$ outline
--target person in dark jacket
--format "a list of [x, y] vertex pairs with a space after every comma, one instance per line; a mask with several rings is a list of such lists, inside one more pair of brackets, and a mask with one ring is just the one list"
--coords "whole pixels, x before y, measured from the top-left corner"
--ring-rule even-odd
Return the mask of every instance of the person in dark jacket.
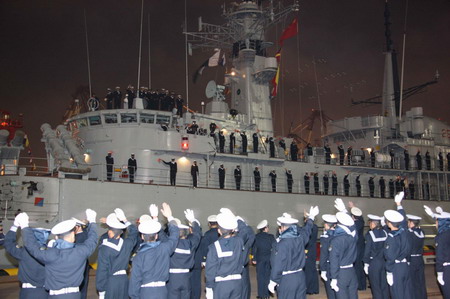
[[258, 167], [255, 167], [254, 174], [255, 187], [255, 191], [260, 191], [261, 175]]
[[391, 160], [390, 163], [391, 169], [394, 169], [395, 161], [395, 153], [393, 149], [390, 149], [389, 151], [389, 155]]
[[163, 160], [161, 160], [164, 164], [169, 166], [170, 168], [170, 185], [175, 186], [176, 184], [177, 165], [174, 158], [172, 158], [170, 162], [167, 162]]
[[225, 178], [226, 170], [224, 167], [223, 163], [222, 166], [221, 164], [218, 170], [219, 178], [219, 185], [220, 189], [224, 189]]
[[376, 158], [376, 154], [374, 149], [372, 149], [370, 153], [371, 167], [375, 167]]
[[357, 192], [357, 196], [360, 197], [361, 197], [361, 188], [360, 175], [358, 175], [355, 180], [355, 183]]
[[230, 135], [229, 151], [231, 155], [232, 154], [234, 153], [235, 141], [236, 143], [235, 139], [235, 136], [233, 131]]
[[389, 181], [389, 196], [390, 198], [394, 198], [395, 192], [395, 184], [392, 178]]
[[328, 299], [336, 299], [335, 291], [331, 289], [330, 285], [331, 279], [330, 280], [329, 258], [328, 260], [329, 252], [329, 243], [333, 237], [335, 228], [337, 223], [336, 215], [327, 214], [323, 214], [322, 218], [324, 222], [324, 229], [323, 233], [320, 237], [320, 253], [319, 268], [321, 277], [324, 282], [326, 293]]
[[242, 146], [242, 152], [243, 154], [247, 154], [247, 149], [248, 145], [247, 136], [245, 131], [242, 131], [242, 133], [240, 133]]
[[313, 177], [314, 187], [315, 194], [320, 194], [319, 189], [319, 180], [318, 173], [314, 173]]
[[76, 224], [75, 220], [69, 220], [61, 222], [53, 227], [51, 233], [57, 236], [57, 239], [48, 250], [41, 250], [41, 245], [36, 239], [32, 229], [28, 227], [29, 221], [29, 216], [25, 213], [21, 213], [17, 216], [15, 221], [22, 229], [22, 235], [26, 250], [37, 260], [45, 265], [45, 288], [49, 290], [49, 297], [73, 299], [71, 298], [80, 298], [79, 287], [83, 280], [83, 276], [86, 265], [86, 260], [94, 251], [97, 245], [97, 239], [96, 212], [90, 209], [86, 209], [86, 217], [89, 222], [88, 237], [85, 242], [75, 245], [75, 234], [74, 229]]
[[313, 156], [313, 148], [311, 144], [309, 143], [308, 142], [306, 146], [307, 156]]
[[348, 165], [351, 165], [352, 161], [352, 153], [353, 151], [352, 146], [349, 146], [347, 150], [347, 161]]
[[175, 98], [175, 102], [177, 110], [177, 114], [181, 119], [183, 116], [183, 105], [184, 101], [181, 95], [179, 94], [178, 93], [176, 100]]
[[429, 152], [427, 149], [425, 156], [425, 158], [427, 170], [431, 170], [431, 157]]
[[269, 144], [270, 156], [271, 158], [275, 158], [275, 143], [272, 136], [271, 138], [270, 136], [269, 140]]
[[297, 298], [302, 299], [306, 298], [306, 279], [303, 269], [305, 265], [305, 248], [310, 238], [311, 232], [315, 218], [319, 213], [318, 207], [311, 207], [309, 213], [304, 216], [309, 218], [306, 222], [303, 228], [297, 227], [298, 220], [293, 218], [290, 214], [286, 213], [276, 219], [279, 224], [279, 231], [280, 235], [277, 242], [272, 250], [271, 263], [272, 266], [270, 278], [270, 282], [268, 288], [271, 293], [275, 293], [275, 288], [279, 299]]
[[105, 157], [106, 161], [107, 176], [107, 180], [110, 181], [112, 181], [113, 170], [114, 162], [114, 158], [112, 156], [112, 152], [108, 152], [107, 156]]
[[[306, 284], [306, 294], [319, 294], [319, 285], [318, 274], [316, 265], [317, 253], [317, 248], [318, 226], [315, 224], [313, 224], [309, 240], [305, 248], [306, 256], [304, 272], [305, 272]], [[307, 221], [307, 218], [304, 219]]]
[[225, 138], [224, 133], [225, 132], [221, 131], [219, 133], [219, 151], [220, 153], [224, 153], [225, 142]]
[[374, 197], [375, 188], [374, 177], [370, 177], [368, 181], [369, 190], [370, 194], [370, 197]]
[[128, 165], [129, 179], [130, 183], [134, 183], [135, 174], [137, 170], [137, 162], [135, 158], [135, 154], [133, 152], [128, 160]]
[[329, 177], [327, 173], [325, 173], [323, 177], [324, 195], [328, 195], [329, 185]]
[[305, 193], [308, 194], [309, 194], [310, 182], [310, 177], [308, 173], [305, 173], [304, 178], [304, 183]]
[[292, 193], [293, 181], [293, 177], [292, 173], [290, 169], [286, 169], [285, 172], [286, 170], [287, 185], [288, 193]]
[[344, 191], [345, 196], [349, 196], [350, 183], [348, 178], [349, 174], [347, 173], [344, 177], [343, 179]]
[[326, 164], [330, 164], [331, 160], [331, 150], [328, 144], [325, 144], [324, 146], [325, 156], [325, 160]]
[[290, 146], [290, 150], [291, 158], [292, 161], [297, 161], [298, 159], [298, 147], [295, 141], [296, 140], [293, 140]]
[[[20, 224], [14, 221], [14, 225], [11, 227], [4, 240], [4, 246], [6, 251], [19, 262], [18, 279], [21, 283], [21, 287], [19, 295], [19, 298], [24, 299], [48, 299], [48, 293], [44, 287], [45, 277], [45, 269], [43, 264], [36, 259], [23, 247], [18, 246], [17, 241], [17, 230]], [[46, 248], [46, 243], [47, 239], [50, 234], [50, 230], [42, 229], [32, 229], [35, 237], [39, 243], [42, 249]]]
[[366, 279], [363, 267], [363, 260], [365, 248], [364, 233], [364, 224], [365, 222], [362, 213], [361, 209], [354, 206], [353, 202], [349, 202], [350, 209], [352, 218], [354, 220], [354, 224], [356, 231], [357, 235], [357, 239], [356, 248], [357, 254], [354, 266], [358, 281], [358, 290], [366, 290]]
[[112, 93], [112, 94], [114, 109], [121, 109], [122, 98], [122, 94], [118, 85]]
[[258, 153], [258, 149], [259, 141], [258, 133], [254, 132], [256, 133], [253, 133], [252, 137], [253, 143], [253, 153]]
[[105, 101], [107, 105], [107, 109], [113, 109], [114, 105], [114, 101], [113, 94], [110, 88], [107, 88], [107, 95], [105, 97], [104, 101]]
[[134, 89], [134, 86], [129, 85], [127, 88], [126, 93], [126, 97], [128, 101], [128, 109], [132, 109], [133, 108], [134, 100], [136, 97], [136, 93]]
[[274, 236], [271, 234], [269, 234], [269, 228], [267, 220], [263, 220], [256, 226], [259, 231], [255, 237], [255, 241], [252, 248], [252, 253], [253, 257], [252, 262], [256, 266], [257, 284], [258, 293], [257, 297], [263, 299], [268, 299], [270, 295], [267, 287], [269, 283], [270, 279], [271, 266], [270, 261], [272, 247], [273, 247], [276, 241]]
[[273, 171], [269, 173], [269, 175], [271, 178], [272, 192], [276, 192], [276, 180], [277, 176], [275, 170], [271, 170]]
[[335, 172], [333, 172], [332, 179], [332, 195], [337, 195], [338, 183], [337, 177]]
[[418, 150], [416, 154], [416, 158], [417, 168], [418, 170], [422, 170], [422, 158], [420, 150]]
[[339, 158], [339, 163], [340, 165], [344, 165], [345, 152], [343, 146], [344, 145], [340, 145], [338, 146]]
[[199, 169], [197, 163], [197, 161], [193, 161], [193, 165], [191, 167], [191, 174], [193, 182], [193, 187], [195, 188], [197, 187], [197, 183], [199, 174]]
[[380, 196], [381, 198], [385, 198], [385, 194], [386, 188], [385, 181], [382, 175], [379, 180], [380, 192]]
[[234, 175], [236, 186], [236, 190], [240, 190], [241, 186], [242, 174], [242, 172], [240, 168], [240, 165], [237, 165], [234, 171]]

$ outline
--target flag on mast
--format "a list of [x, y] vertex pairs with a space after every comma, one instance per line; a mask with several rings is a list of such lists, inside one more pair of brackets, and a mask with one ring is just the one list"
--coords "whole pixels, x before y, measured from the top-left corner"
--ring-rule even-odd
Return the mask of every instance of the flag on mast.
[[278, 84], [279, 82], [280, 70], [281, 52], [281, 47], [276, 54], [275, 56], [278, 65], [276, 74], [272, 80], [272, 83], [273, 87], [271, 95], [274, 97], [277, 95]]
[[288, 39], [297, 35], [298, 31], [298, 19], [296, 18], [294, 18], [290, 25], [284, 30], [281, 36], [279, 41], [280, 45], [280, 47], [282, 47], [284, 40]]
[[225, 66], [226, 62], [225, 57], [225, 53], [222, 53], [222, 56], [221, 53], [221, 49], [215, 48], [215, 53], [200, 66], [196, 71], [193, 76], [193, 81], [195, 84], [198, 78], [203, 72], [206, 67]]

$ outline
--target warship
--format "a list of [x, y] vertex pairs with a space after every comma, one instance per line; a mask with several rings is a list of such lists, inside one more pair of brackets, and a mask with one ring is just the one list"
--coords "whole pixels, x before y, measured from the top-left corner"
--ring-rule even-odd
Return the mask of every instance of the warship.
[[[192, 208], [203, 223], [221, 207], [227, 207], [244, 217], [252, 227], [265, 218], [275, 225], [274, 220], [285, 211], [299, 216], [312, 205], [318, 205], [321, 213], [334, 213], [334, 201], [337, 196], [332, 194], [332, 177], [335, 173], [338, 179], [337, 195], [346, 202], [350, 201], [367, 213], [378, 214], [394, 206], [387, 183], [400, 177], [414, 183], [415, 191], [413, 200], [410, 191], [404, 205], [408, 213], [416, 214], [427, 219], [423, 209], [424, 204], [450, 211], [449, 190], [450, 175], [447, 158], [450, 151], [450, 127], [435, 119], [424, 116], [422, 108], [418, 106], [402, 114], [399, 82], [395, 52], [389, 41], [389, 25], [386, 25], [387, 47], [385, 51], [385, 71], [380, 115], [327, 121], [327, 131], [322, 134], [323, 145], [294, 156], [289, 150], [292, 141], [303, 142], [297, 135], [275, 136], [271, 108], [273, 78], [278, 72], [277, 58], [267, 56], [267, 49], [276, 45], [265, 38], [267, 29], [299, 11], [298, 2], [284, 7], [273, 5], [273, 1], [244, 1], [227, 8], [223, 6], [224, 25], [207, 24], [200, 17], [198, 31], [190, 32], [185, 29], [183, 33], [191, 48], [216, 49], [216, 58], [226, 53], [230, 67], [221, 83], [209, 81], [204, 94], [209, 100], [199, 113], [189, 109], [181, 115], [175, 110], [146, 109], [144, 99], [136, 98], [132, 108], [110, 109], [99, 110], [96, 99], [89, 100], [90, 111], [75, 113], [62, 124], [55, 127], [45, 123], [41, 126], [42, 138], [47, 153], [47, 173], [38, 175], [18, 164], [23, 146], [24, 133], [20, 130], [0, 130], [1, 194], [1, 218], [7, 228], [18, 211], [28, 212], [32, 226], [51, 227], [58, 222], [73, 217], [82, 218], [85, 208], [95, 209], [100, 216], [105, 216], [116, 207], [121, 207], [131, 220], [148, 213], [150, 203], [170, 202], [175, 214], [181, 215], [184, 208]], [[176, 160], [178, 170], [174, 187], [170, 183], [169, 167], [161, 161]], [[352, 156], [345, 156], [345, 165], [341, 165], [337, 149], [340, 144], [345, 150], [353, 146]], [[430, 153], [421, 170], [416, 163], [415, 156], [418, 150]], [[199, 167], [197, 188], [193, 187], [191, 166], [195, 160]], [[130, 173], [127, 162], [133, 152], [136, 158], [137, 168], [135, 174]], [[261, 177], [259, 191], [255, 191], [254, 167], [259, 167]], [[240, 190], [236, 190], [234, 171], [238, 164], [241, 170]], [[110, 152], [114, 162], [109, 179], [105, 157]], [[224, 165], [225, 173], [224, 189], [220, 188], [219, 165]], [[0, 265], [15, 264], [13, 260], [2, 251]], [[378, 180], [382, 176], [386, 183], [386, 191], [382, 195]], [[436, 83], [437, 79], [423, 86], [404, 91], [404, 96], [428, 85]], [[371, 192], [367, 183], [370, 178], [376, 178], [375, 188]], [[274, 192], [270, 174], [273, 170], [277, 175]], [[225, 149], [221, 150], [220, 133], [226, 138]], [[292, 173], [292, 187], [288, 188], [287, 171]], [[305, 186], [304, 174], [311, 175], [309, 187]], [[347, 191], [342, 181], [345, 176], [351, 183]], [[405, 166], [405, 148], [410, 152], [411, 157]], [[323, 176], [329, 176], [329, 187], [325, 190]], [[232, 133], [237, 141], [230, 148], [229, 141]], [[362, 182], [360, 191], [354, 184], [356, 177]], [[329, 145], [331, 153], [328, 160], [324, 145]], [[270, 142], [274, 142], [274, 154], [271, 158]], [[433, 231], [431, 226], [427, 232], [429, 239]], [[279, 145], [282, 138], [287, 149]], [[317, 174], [318, 188], [313, 174]], [[134, 176], [134, 182], [130, 183], [130, 175]]]

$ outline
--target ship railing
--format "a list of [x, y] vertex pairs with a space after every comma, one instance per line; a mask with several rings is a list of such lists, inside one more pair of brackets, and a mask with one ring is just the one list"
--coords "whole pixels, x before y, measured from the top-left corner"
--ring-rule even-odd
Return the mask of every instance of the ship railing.
[[[323, 182], [323, 178], [319, 176], [318, 186], [314, 181], [314, 177], [310, 175], [309, 185], [309, 189], [305, 184], [304, 176], [298, 177], [293, 176], [292, 193], [300, 194], [331, 195], [334, 193], [339, 196], [343, 196], [372, 198], [393, 198], [390, 194], [389, 181], [385, 181], [385, 190], [383, 195], [377, 178], [374, 185], [373, 195], [370, 190], [368, 182], [368, 178], [361, 178], [361, 186], [360, 195], [357, 189], [354, 176], [349, 177], [350, 185], [347, 192], [343, 182], [343, 177], [339, 177], [336, 192], [333, 192], [333, 187], [331, 175], [329, 179], [328, 189]], [[450, 179], [450, 175], [441, 174], [440, 178], [429, 177], [428, 179], [424, 177], [419, 184], [419, 179], [414, 177], [416, 183], [415, 184], [414, 192], [408, 188], [408, 182], [404, 190], [406, 194], [405, 199], [412, 199], [435, 200], [448, 200], [448, 184], [444, 184], [443, 182]], [[134, 183], [160, 185], [170, 185], [170, 172], [168, 167], [158, 168], [147, 168], [139, 167], [134, 176]], [[200, 173], [197, 178], [197, 187], [204, 188], [220, 188], [219, 174], [217, 169], [210, 169], [209, 174], [204, 173]], [[113, 170], [111, 174], [111, 181], [116, 182], [130, 182], [130, 177], [126, 165], [113, 165]], [[193, 179], [190, 171], [178, 170], [176, 177], [176, 186], [193, 187]], [[240, 190], [255, 191], [256, 187], [254, 175], [252, 170], [250, 175], [245, 174], [243, 169], [240, 184]], [[287, 177], [284, 171], [278, 171], [275, 186], [276, 192], [289, 192]], [[237, 190], [237, 185], [233, 169], [226, 169], [224, 185], [224, 189]], [[272, 182], [268, 172], [260, 170], [261, 176], [260, 187], [260, 191], [272, 192]], [[98, 174], [98, 178], [90, 178], [104, 181], [108, 181], [107, 175], [106, 164], [101, 164], [97, 165], [92, 165], [93, 172]], [[395, 188], [393, 194], [403, 191]], [[430, 182], [427, 187], [426, 182]]]

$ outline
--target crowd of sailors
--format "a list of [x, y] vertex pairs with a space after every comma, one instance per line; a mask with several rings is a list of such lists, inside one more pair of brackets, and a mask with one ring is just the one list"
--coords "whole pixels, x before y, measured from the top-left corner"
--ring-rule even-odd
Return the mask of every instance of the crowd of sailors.
[[[60, 222], [50, 230], [31, 228], [29, 216], [25, 213], [18, 214], [6, 236], [1, 235], [0, 241], [8, 253], [19, 261], [20, 298], [40, 299], [45, 298], [86, 298], [89, 275], [88, 259], [98, 247], [98, 253], [95, 286], [100, 298], [140, 299], [188, 298], [199, 299], [205, 292], [207, 299], [220, 298], [250, 299], [250, 265], [255, 265], [258, 298], [268, 298], [275, 292], [280, 299], [306, 298], [307, 294], [318, 294], [320, 277], [325, 285], [327, 299], [358, 299], [358, 290], [366, 290], [368, 278], [373, 297], [382, 299], [427, 298], [423, 256], [424, 234], [420, 227], [421, 217], [408, 214], [402, 204], [404, 193], [395, 195], [396, 209], [386, 210], [382, 216], [366, 214], [369, 230], [364, 234], [365, 221], [362, 210], [350, 202], [346, 205], [339, 197], [335, 201], [336, 214], [325, 214], [318, 220], [319, 207], [312, 207], [303, 214], [303, 222], [287, 212], [276, 219], [263, 220], [256, 226], [257, 232], [240, 217], [227, 208], [221, 208], [218, 214], [208, 216], [208, 230], [203, 235], [200, 223], [191, 209], [184, 210], [185, 221], [175, 218], [169, 205], [163, 202], [160, 212], [164, 221], [160, 222], [159, 209], [154, 203], [149, 208], [149, 213], [141, 216], [133, 224], [126, 216], [124, 211], [119, 208], [99, 221], [108, 229], [99, 239], [97, 232], [97, 212], [86, 209], [86, 220], [71, 219]], [[439, 207], [434, 211], [424, 205], [426, 214], [435, 221], [437, 230], [436, 243], [436, 277], [444, 298], [450, 298], [450, 214]], [[320, 241], [319, 270], [316, 265], [318, 228], [319, 221], [324, 228]], [[277, 236], [269, 234], [269, 221], [277, 224]], [[24, 247], [19, 247], [16, 239], [20, 228]], [[201, 285], [202, 270], [205, 278], [205, 290]], [[48, 241], [49, 234], [54, 234], [55, 239]]]

